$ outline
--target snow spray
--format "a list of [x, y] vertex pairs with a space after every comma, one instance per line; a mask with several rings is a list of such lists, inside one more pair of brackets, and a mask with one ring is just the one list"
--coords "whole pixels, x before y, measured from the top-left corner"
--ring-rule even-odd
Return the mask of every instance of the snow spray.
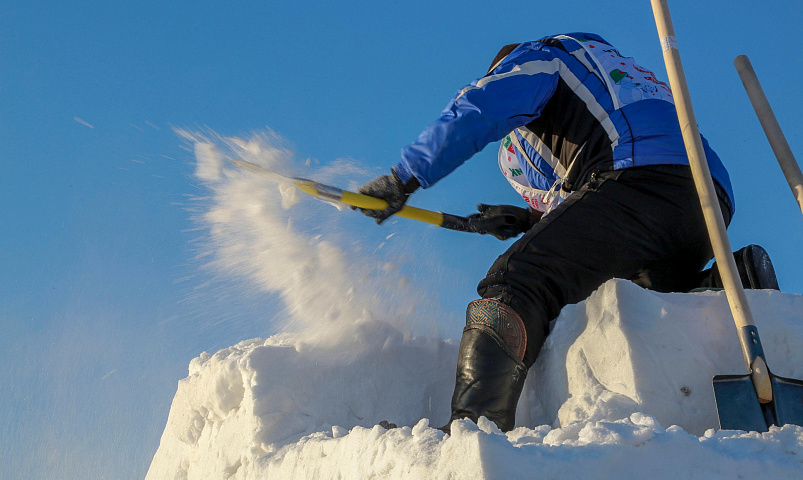
[[285, 309], [271, 320], [279, 331], [303, 332], [303, 339], [320, 345], [341, 343], [356, 326], [374, 322], [388, 323], [406, 333], [416, 328], [428, 329], [427, 335], [437, 329], [431, 295], [424, 293], [424, 289], [411, 283], [404, 271], [405, 258], [414, 258], [399, 241], [391, 248], [383, 249], [384, 241], [392, 241], [393, 233], [384, 228], [382, 242], [372, 246], [371, 239], [356, 232], [375, 228], [373, 224], [351, 212], [341, 214], [329, 204], [300, 198], [299, 192], [291, 185], [275, 183], [235, 168], [228, 162], [232, 158], [239, 158], [284, 174], [295, 176], [313, 176], [318, 180], [356, 186], [355, 179], [368, 180], [372, 175], [353, 161], [338, 160], [313, 172], [304, 172], [293, 151], [283, 146], [287, 142], [270, 131], [255, 133], [246, 138], [226, 137], [210, 131], [200, 132], [177, 130], [178, 134], [191, 144], [196, 162], [195, 176], [210, 192], [195, 219], [206, 231], [199, 256], [218, 275], [244, 279], [250, 288], [280, 296]]

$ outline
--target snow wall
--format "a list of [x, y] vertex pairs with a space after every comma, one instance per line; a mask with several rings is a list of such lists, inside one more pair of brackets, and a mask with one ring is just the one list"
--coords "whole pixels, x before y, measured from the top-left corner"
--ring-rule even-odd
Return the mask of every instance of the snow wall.
[[[161, 442], [147, 479], [382, 478], [503, 478], [526, 475], [547, 478], [668, 478], [799, 478], [803, 468], [803, 428], [788, 426], [763, 434], [713, 430], [718, 424], [711, 382], [713, 374], [742, 373], [744, 368], [724, 293], [657, 294], [620, 279], [604, 285], [586, 301], [563, 309], [537, 363], [532, 368], [520, 403], [516, 429], [504, 435], [489, 422], [457, 422], [450, 437], [435, 429], [448, 419], [457, 349], [456, 341], [406, 337], [389, 325], [378, 322], [360, 325], [350, 342], [319, 351], [290, 335], [253, 340], [192, 360], [189, 377], [180, 382]], [[780, 375], [803, 379], [803, 352], [793, 346], [803, 344], [803, 296], [756, 290], [747, 295], [761, 328], [769, 365]], [[406, 427], [387, 431], [375, 424], [386, 419]]]
[[[678, 478], [800, 478], [803, 471], [803, 427], [787, 426], [763, 434], [719, 430], [711, 381], [714, 374], [743, 373], [745, 369], [724, 292], [657, 294], [622, 280], [608, 281], [584, 302], [564, 308], [528, 378], [517, 412], [517, 428], [503, 435], [491, 422], [455, 421], [451, 436], [434, 429], [447, 421], [459, 339], [443, 340], [439, 335], [411, 335], [401, 319], [420, 316], [432, 305], [403, 309], [413, 295], [400, 302], [382, 296], [388, 277], [356, 262], [334, 245], [301, 232], [267, 205], [282, 203], [287, 209], [295, 200], [292, 191], [271, 192], [241, 172], [225, 169], [220, 147], [267, 166], [284, 153], [266, 146], [265, 139], [214, 139], [186, 133], [195, 144], [199, 176], [213, 191], [211, 207], [201, 215], [210, 232], [209, 247], [215, 268], [249, 277], [261, 290], [279, 293], [286, 306], [286, 333], [245, 341], [211, 355], [205, 353], [190, 362], [189, 376], [180, 382], [159, 447], [146, 479], [437, 478]], [[803, 296], [771, 291], [748, 291], [748, 298], [760, 329], [769, 365], [777, 375], [803, 379]], [[383, 419], [402, 426], [391, 430], [376, 426]], [[393, 291], [405, 291], [397, 282]]]

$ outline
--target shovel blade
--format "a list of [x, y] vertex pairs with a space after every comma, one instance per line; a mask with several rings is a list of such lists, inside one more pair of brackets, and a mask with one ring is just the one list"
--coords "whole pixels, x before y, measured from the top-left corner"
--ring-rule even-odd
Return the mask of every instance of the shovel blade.
[[770, 373], [773, 392], [773, 401], [766, 404], [760, 404], [749, 375], [719, 375], [714, 377], [713, 383], [717, 408], [721, 429], [766, 432], [773, 425], [793, 424], [803, 426], [803, 381], [776, 376]]
[[714, 391], [718, 415], [721, 429], [766, 432], [768, 428], [761, 406], [749, 375], [716, 375], [713, 380]]
[[791, 424], [803, 426], [803, 381], [771, 375], [773, 390], [776, 418], [779, 425]]

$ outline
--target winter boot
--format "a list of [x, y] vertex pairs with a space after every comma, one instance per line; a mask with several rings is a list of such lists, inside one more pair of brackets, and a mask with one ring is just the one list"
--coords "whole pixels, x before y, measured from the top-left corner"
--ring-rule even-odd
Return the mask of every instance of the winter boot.
[[[772, 263], [765, 249], [757, 245], [749, 245], [733, 253], [742, 284], [745, 289], [767, 289], [780, 290]], [[699, 289], [724, 288], [718, 269], [716, 261], [712, 267], [700, 273]]]
[[471, 302], [467, 309], [467, 321], [463, 333], [459, 351], [455, 388], [451, 404], [452, 413], [448, 424], [440, 429], [449, 433], [452, 420], [467, 418], [475, 422], [483, 415], [492, 421], [503, 431], [509, 431], [514, 427], [516, 407], [526, 378], [527, 370], [523, 362], [527, 342], [524, 324], [519, 315], [507, 305], [493, 299], [482, 299]]

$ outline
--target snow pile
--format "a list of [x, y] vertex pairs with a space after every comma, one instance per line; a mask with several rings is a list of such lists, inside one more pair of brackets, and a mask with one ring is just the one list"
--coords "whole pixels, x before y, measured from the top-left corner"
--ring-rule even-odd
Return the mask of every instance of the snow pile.
[[[418, 318], [431, 307], [413, 302], [424, 296], [405, 293], [406, 286], [387, 269], [376, 272], [333, 243], [326, 243], [291, 221], [292, 195], [225, 168], [217, 145], [265, 165], [282, 156], [259, 140], [209, 139], [188, 135], [196, 144], [199, 175], [213, 191], [211, 208], [202, 216], [210, 231], [211, 266], [247, 277], [262, 290], [278, 293], [287, 306], [284, 334], [248, 341], [192, 361], [188, 377], [181, 381], [147, 479], [378, 478], [517, 478], [528, 476], [555, 478], [729, 478], [746, 477], [797, 478], [803, 466], [803, 428], [787, 425], [764, 434], [714, 430], [717, 420], [711, 384], [713, 374], [742, 373], [744, 368], [724, 293], [656, 294], [619, 279], [606, 283], [584, 302], [564, 308], [528, 380], [519, 405], [516, 429], [503, 435], [491, 422], [457, 421], [448, 436], [436, 429], [448, 419], [458, 341], [410, 334], [408, 319]], [[770, 367], [779, 375], [803, 379], [803, 325], [803, 296], [755, 290], [747, 294], [760, 329]], [[375, 425], [385, 419], [403, 426], [389, 431]], [[388, 298], [385, 291], [397, 291], [402, 298]]]
[[[795, 479], [803, 467], [803, 429], [790, 425], [764, 434], [713, 430], [717, 425], [711, 379], [714, 373], [738, 373], [744, 369], [723, 294], [656, 294], [619, 279], [605, 284], [586, 301], [563, 310], [538, 362], [531, 370], [515, 430], [504, 435], [489, 422], [457, 422], [450, 437], [433, 428], [446, 422], [453, 380], [457, 344], [422, 337], [408, 338], [381, 321], [355, 330], [352, 342], [318, 351], [289, 334], [248, 342], [192, 360], [189, 377], [180, 384], [161, 443], [147, 479], [271, 478], [515, 478], [535, 472], [549, 478], [585, 478], [593, 471], [595, 478], [641, 478], [648, 472], [654, 478], [733, 478], [761, 474]], [[756, 315], [761, 319], [769, 363], [780, 375], [802, 378], [803, 352], [788, 348], [803, 341], [803, 296], [761, 291], [747, 293]], [[386, 419], [407, 426], [388, 431], [375, 424]]]

